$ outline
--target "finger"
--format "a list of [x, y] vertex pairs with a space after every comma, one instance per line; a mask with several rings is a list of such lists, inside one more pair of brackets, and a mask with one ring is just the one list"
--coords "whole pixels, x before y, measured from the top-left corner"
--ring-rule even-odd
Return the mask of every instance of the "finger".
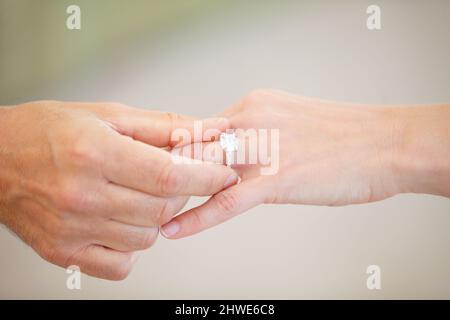
[[138, 254], [135, 252], [121, 252], [100, 246], [96, 245], [90, 245], [70, 260], [70, 264], [79, 267], [81, 272], [99, 278], [110, 280], [122, 280], [126, 278], [131, 271], [134, 264], [138, 258]]
[[225, 153], [220, 145], [220, 142], [216, 141], [214, 142], [195, 142], [191, 144], [178, 147], [172, 149], [171, 154], [193, 159], [200, 160], [211, 163], [226, 165], [226, 160]]
[[[179, 154], [185, 157], [190, 157], [194, 159], [212, 163], [226, 165], [227, 156], [219, 142], [198, 142], [172, 149], [171, 153]], [[256, 155], [253, 155], [253, 161], [257, 161], [257, 152], [253, 149], [248, 147], [248, 143], [244, 140], [240, 138], [239, 143], [240, 149], [236, 152], [233, 153], [233, 162], [230, 167], [244, 180], [248, 177], [254, 177], [259, 175], [260, 168], [259, 164], [257, 165], [253, 162], [248, 164], [250, 157], [250, 152], [256, 152]]]
[[[180, 143], [188, 143], [196, 141], [203, 141], [204, 134], [214, 132], [216, 137], [230, 126], [228, 120], [224, 118], [212, 118], [200, 120], [187, 116], [174, 113], [153, 111], [131, 107], [116, 103], [98, 103], [96, 104], [79, 104], [83, 108], [89, 110], [97, 114], [101, 118], [113, 126], [112, 127], [120, 133], [139, 141], [159, 147], [173, 146]], [[183, 132], [183, 142], [179, 139], [180, 132]]]
[[161, 227], [161, 234], [167, 238], [176, 239], [192, 235], [221, 223], [259, 204], [264, 203], [269, 191], [269, 189], [257, 179], [252, 179], [238, 184], [212, 196], [207, 202], [200, 206], [192, 209], [174, 218], [171, 222]]
[[180, 157], [175, 157], [163, 150], [118, 135], [110, 138], [105, 147], [105, 162], [102, 169], [103, 175], [107, 180], [119, 185], [157, 196], [201, 195], [211, 195], [237, 182], [237, 175], [232, 169], [224, 166]]
[[124, 224], [113, 220], [109, 220], [101, 224], [93, 236], [95, 243], [99, 245], [123, 252], [128, 252], [148, 249], [154, 244], [158, 236], [159, 231], [159, 227], [140, 227]]
[[178, 197], [164, 198], [152, 196], [145, 193], [126, 188], [113, 184], [109, 184], [104, 188], [103, 195], [103, 199], [100, 210], [103, 215], [116, 221], [131, 225], [143, 227], [152, 227], [159, 226], [170, 221], [172, 217], [180, 211], [185, 205], [189, 197]]

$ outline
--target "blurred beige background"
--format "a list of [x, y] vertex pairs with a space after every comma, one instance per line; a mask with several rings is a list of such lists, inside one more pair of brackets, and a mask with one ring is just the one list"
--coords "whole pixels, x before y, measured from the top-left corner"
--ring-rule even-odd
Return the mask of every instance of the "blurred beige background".
[[[116, 101], [151, 109], [166, 110], [205, 117], [221, 110], [255, 88], [272, 87], [296, 93], [328, 99], [370, 103], [427, 103], [450, 102], [450, 2], [445, 0], [413, 1], [243, 1], [114, 1], [0, 0], [0, 105], [13, 104], [35, 99], [52, 99], [86, 101]], [[160, 239], [154, 248], [145, 253], [128, 279], [118, 283], [83, 276], [81, 291], [70, 291], [65, 287], [66, 272], [42, 260], [30, 249], [4, 228], [0, 228], [0, 298], [147, 298], [151, 299], [192, 298], [278, 298], [450, 298], [450, 199], [424, 195], [402, 195], [382, 202], [338, 208], [303, 206], [261, 206], [225, 224], [188, 239], [173, 241]], [[71, 4], [80, 4], [82, 12], [82, 31], [68, 31], [65, 27], [65, 8]], [[382, 8], [382, 31], [369, 31], [366, 27], [366, 7], [376, 3]], [[369, 291], [366, 287], [366, 267], [373, 264], [381, 266], [382, 290]], [[194, 198], [189, 206], [204, 200]]]

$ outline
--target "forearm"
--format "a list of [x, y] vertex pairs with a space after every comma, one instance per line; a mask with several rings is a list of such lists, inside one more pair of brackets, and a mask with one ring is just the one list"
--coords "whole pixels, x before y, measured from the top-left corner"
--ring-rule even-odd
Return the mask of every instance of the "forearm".
[[394, 124], [396, 133], [394, 138], [395, 170], [401, 192], [425, 193], [445, 196], [450, 197], [450, 105], [436, 105], [434, 106], [401, 107], [395, 109], [395, 119]]

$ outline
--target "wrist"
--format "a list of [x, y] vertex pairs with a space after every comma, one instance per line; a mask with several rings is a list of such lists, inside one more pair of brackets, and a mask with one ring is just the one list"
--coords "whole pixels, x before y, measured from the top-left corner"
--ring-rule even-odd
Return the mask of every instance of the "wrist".
[[428, 106], [398, 107], [392, 112], [394, 116], [392, 122], [394, 127], [393, 132], [393, 166], [399, 191], [399, 193], [422, 193], [449, 196], [450, 184], [450, 131], [448, 126], [448, 122], [450, 118], [450, 106]]
[[4, 178], [6, 173], [4, 171], [6, 167], [5, 164], [5, 154], [8, 152], [4, 149], [6, 144], [5, 139], [7, 139], [8, 121], [9, 115], [11, 108], [9, 107], [4, 107], [0, 106], [0, 223], [5, 223], [6, 210], [5, 205], [6, 183]]
[[[0, 123], [3, 123], [4, 119], [5, 120], [11, 109], [11, 107], [1, 106], [0, 107]], [[0, 131], [1, 129], [4, 126], [0, 126]]]
[[11, 188], [11, 163], [15, 163], [15, 160], [11, 153], [10, 147], [12, 142], [11, 141], [15, 133], [13, 127], [16, 107], [8, 106], [0, 106], [0, 223], [5, 224], [8, 216], [10, 213], [7, 209], [7, 199], [9, 195], [9, 191]]
[[5, 149], [9, 142], [10, 141], [8, 141], [13, 133], [11, 129], [11, 125], [10, 124], [14, 122], [12, 120], [11, 122], [12, 114], [15, 109], [15, 107], [5, 106], [0, 106], [0, 165], [2, 162], [2, 158], [3, 158], [6, 151]]

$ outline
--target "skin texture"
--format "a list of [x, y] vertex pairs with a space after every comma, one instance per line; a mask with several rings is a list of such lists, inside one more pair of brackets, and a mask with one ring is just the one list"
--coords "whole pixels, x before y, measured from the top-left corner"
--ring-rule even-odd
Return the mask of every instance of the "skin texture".
[[[376, 201], [407, 192], [426, 193], [450, 197], [450, 105], [416, 106], [370, 106], [331, 102], [297, 96], [275, 90], [257, 90], [221, 114], [221, 118], [203, 120], [203, 134], [199, 138], [193, 133], [194, 119], [174, 114], [146, 111], [114, 103], [83, 104], [48, 101], [35, 102], [0, 109], [0, 222], [12, 230], [46, 260], [63, 267], [77, 264], [83, 272], [97, 277], [114, 280], [124, 279], [130, 272], [140, 251], [151, 247], [157, 238], [160, 225], [162, 234], [173, 239], [189, 236], [223, 222], [261, 203], [286, 203], [336, 206]], [[261, 175], [261, 164], [238, 164], [230, 168], [223, 166], [223, 156], [219, 144], [213, 141], [219, 133], [231, 127], [246, 129], [279, 129], [279, 169], [274, 175]], [[192, 161], [174, 162], [169, 152], [199, 146], [209, 147], [217, 152], [204, 155], [192, 165]], [[190, 195], [213, 196], [202, 205], [174, 217], [182, 209]], [[179, 141], [172, 139], [177, 128], [187, 130], [194, 139]], [[237, 173], [242, 179], [237, 185]], [[215, 135], [207, 131], [215, 128]]]
[[[140, 251], [152, 247], [159, 233], [159, 226], [169, 221], [185, 204], [190, 195], [211, 195], [237, 182], [237, 174], [231, 169], [218, 164], [175, 164], [167, 151], [175, 142], [170, 139], [173, 131], [181, 127], [192, 132], [194, 119], [173, 114], [147, 111], [110, 103], [87, 104], [40, 101], [13, 107], [0, 108], [0, 221], [13, 231], [47, 261], [65, 267], [76, 265], [85, 273], [97, 277], [114, 280], [124, 279], [130, 272]], [[229, 127], [227, 119], [216, 118], [202, 121], [204, 130], [215, 128], [218, 133]]]
[[194, 208], [176, 217], [161, 229], [162, 235], [174, 239], [189, 236], [223, 222], [261, 203], [283, 203], [338, 206], [376, 201], [402, 193], [426, 193], [450, 197], [450, 105], [418, 106], [370, 106], [331, 102], [298, 96], [274, 90], [258, 90], [250, 94], [237, 104], [221, 114], [229, 118], [232, 128], [280, 129], [279, 148], [280, 169], [273, 175], [261, 175], [260, 165], [250, 164], [233, 166], [242, 179], [240, 183], [216, 194], [200, 207]]

